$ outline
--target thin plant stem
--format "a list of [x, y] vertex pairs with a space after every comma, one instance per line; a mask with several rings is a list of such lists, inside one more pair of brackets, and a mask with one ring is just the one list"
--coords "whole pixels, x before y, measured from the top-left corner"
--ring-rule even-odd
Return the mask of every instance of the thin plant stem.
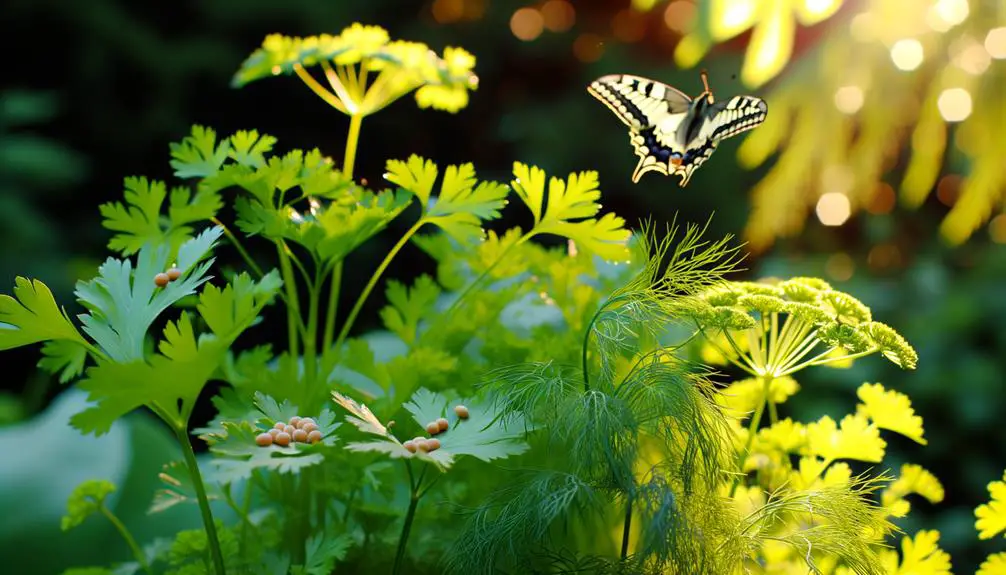
[[176, 435], [182, 448], [184, 457], [189, 470], [196, 493], [199, 506], [207, 536], [208, 544], [216, 575], [226, 575], [225, 567], [217, 533], [206, 491], [187, 429], [185, 425], [175, 427]]
[[255, 273], [261, 279], [264, 275], [262, 270], [245, 249], [242, 244], [232, 231], [216, 217], [212, 217], [211, 221], [222, 228], [224, 234], [239, 253], [247, 264]]
[[[748, 436], [743, 451], [739, 454], [738, 461], [738, 465], [743, 475], [743, 464], [749, 454], [756, 433], [760, 425], [764, 410], [769, 398], [769, 391], [771, 383], [774, 378], [768, 374], [763, 376], [763, 395], [762, 400], [757, 407], [748, 427]], [[733, 496], [740, 481], [742, 474], [735, 477], [730, 490], [730, 497]]]
[[293, 69], [298, 76], [314, 93], [320, 97], [327, 103], [338, 110], [344, 113], [349, 113], [342, 101], [338, 97], [327, 90], [306, 70], [299, 64], [294, 64]]
[[631, 496], [627, 500], [626, 505], [626, 509], [623, 527], [622, 543], [621, 548], [621, 558], [623, 561], [627, 558], [629, 545], [633, 507], [633, 500]]
[[322, 282], [320, 277], [317, 277], [310, 287], [308, 306], [307, 328], [304, 340], [304, 353], [305, 379], [309, 389], [316, 381], [317, 371], [317, 347], [319, 312], [319, 306], [321, 294]]
[[402, 237], [392, 248], [388, 253], [368, 282], [357, 299], [346, 320], [338, 336], [335, 346], [338, 350], [341, 348], [366, 300], [376, 285], [381, 276], [393, 259], [404, 246], [411, 238], [426, 222], [425, 218], [420, 218]]
[[352, 179], [354, 170], [355, 159], [363, 115], [359, 113], [350, 116], [350, 121], [349, 130], [347, 134], [346, 146], [342, 171], [347, 178]]
[[343, 260], [339, 260], [334, 264], [331, 275], [330, 282], [329, 297], [326, 312], [326, 319], [324, 327], [323, 344], [322, 351], [326, 352], [330, 349], [334, 338], [335, 323], [337, 315], [337, 310], [342, 277]]
[[819, 355], [812, 359], [799, 364], [788, 369], [779, 375], [788, 375], [809, 366], [823, 365], [840, 361], [852, 360], [869, 355], [876, 352], [876, 347], [865, 351], [827, 359], [818, 359], [834, 351], [834, 349]]
[[404, 521], [397, 548], [395, 561], [393, 566], [392, 575], [398, 575], [401, 571], [404, 560], [407, 544], [418, 503], [421, 497], [420, 488], [426, 470], [425, 466], [417, 479], [415, 479], [412, 471], [410, 462], [405, 461], [406, 468], [409, 476], [411, 496], [410, 497], [410, 503]]
[[144, 553], [130, 532], [117, 516], [113, 513], [102, 503], [99, 506], [100, 513], [113, 525], [120, 535], [125, 541], [142, 569], [148, 574], [153, 575], [149, 564]]
[[288, 301], [287, 308], [288, 346], [291, 357], [295, 358], [299, 357], [298, 336], [298, 326], [302, 323], [300, 312], [299, 300], [297, 294], [297, 287], [295, 282], [292, 267], [289, 258], [281, 244], [277, 243], [277, 250], [280, 262], [280, 266]]

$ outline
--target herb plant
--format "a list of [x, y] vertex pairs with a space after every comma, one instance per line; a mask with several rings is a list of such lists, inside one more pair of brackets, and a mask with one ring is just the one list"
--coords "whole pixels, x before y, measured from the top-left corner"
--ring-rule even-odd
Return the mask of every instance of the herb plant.
[[[114, 525], [135, 555], [129, 563], [69, 570], [73, 573], [209, 573], [462, 572], [762, 573], [811, 569], [819, 573], [892, 573], [910, 563], [936, 575], [946, 561], [930, 531], [904, 538], [902, 556], [881, 546], [915, 493], [937, 502], [944, 496], [935, 476], [906, 464], [898, 477], [854, 472], [847, 460], [881, 463], [885, 448], [881, 428], [924, 443], [922, 425], [905, 395], [872, 383], [860, 386], [858, 411], [838, 423], [826, 417], [807, 425], [779, 417], [780, 406], [799, 389], [793, 374], [812, 365], [847, 363], [877, 353], [909, 370], [917, 363], [915, 352], [892, 328], [873, 321], [865, 305], [819, 280], [805, 278], [759, 283], [729, 282], [742, 257], [731, 237], [710, 241], [703, 226], [643, 224], [635, 234], [614, 214], [601, 212], [598, 174], [589, 170], [558, 177], [516, 161], [511, 182], [480, 180], [472, 164], [441, 166], [417, 155], [386, 161], [387, 190], [369, 190], [352, 178], [363, 119], [412, 92], [419, 106], [457, 112], [475, 87], [474, 57], [458, 47], [439, 55], [420, 43], [391, 41], [383, 29], [355, 24], [337, 36], [269, 37], [234, 76], [237, 85], [280, 74], [294, 74], [327, 103], [351, 118], [341, 165], [316, 149], [279, 151], [277, 139], [248, 129], [224, 137], [201, 125], [169, 148], [176, 185], [142, 177], [126, 178], [123, 201], [100, 206], [112, 254], [75, 292], [85, 311], [73, 321], [41, 281], [18, 278], [12, 296], [0, 296], [0, 350], [43, 342], [40, 367], [87, 391], [93, 405], [70, 420], [81, 433], [101, 435], [124, 414], [144, 406], [173, 431], [186, 457], [164, 469], [149, 512], [197, 504], [204, 524], [168, 540], [138, 542], [104, 502], [115, 486], [100, 478], [82, 484], [69, 500], [64, 530], [97, 513]], [[417, 210], [419, 216], [380, 262], [342, 320], [337, 316], [347, 258], [368, 240]], [[405, 282], [383, 278], [391, 262], [410, 241], [435, 260], [438, 272]], [[272, 303], [286, 312], [281, 349], [243, 344]], [[353, 327], [364, 304], [382, 281], [388, 304], [379, 312], [386, 332], [353, 337]], [[193, 430], [192, 409], [210, 381], [226, 383], [212, 399], [217, 416]], [[512, 198], [531, 215], [531, 226], [486, 231]], [[725, 386], [707, 365], [719, 362], [751, 375]], [[248, 270], [233, 272], [217, 264], [214, 253], [233, 248]], [[252, 258], [252, 241], [276, 254], [271, 266]], [[214, 517], [211, 500], [234, 511], [234, 524]], [[192, 433], [208, 445], [209, 455], [196, 457]], [[566, 240], [559, 248], [532, 241], [547, 236]]]

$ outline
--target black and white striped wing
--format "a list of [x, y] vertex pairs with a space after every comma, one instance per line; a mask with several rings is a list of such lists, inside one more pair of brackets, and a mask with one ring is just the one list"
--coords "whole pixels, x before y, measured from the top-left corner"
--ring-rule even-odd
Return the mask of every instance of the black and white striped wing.
[[700, 131], [699, 139], [718, 141], [734, 136], [759, 126], [767, 118], [767, 105], [764, 100], [756, 97], [739, 95], [722, 102], [718, 102], [709, 108], [707, 120]]

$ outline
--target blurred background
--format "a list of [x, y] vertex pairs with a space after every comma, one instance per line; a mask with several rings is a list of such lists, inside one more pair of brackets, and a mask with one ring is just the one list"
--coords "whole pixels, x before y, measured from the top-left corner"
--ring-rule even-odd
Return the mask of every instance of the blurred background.
[[[97, 204], [120, 198], [123, 176], [171, 177], [167, 143], [183, 138], [195, 122], [225, 133], [252, 128], [278, 137], [280, 149], [317, 147], [340, 158], [348, 119], [330, 108], [294, 78], [275, 78], [233, 90], [230, 77], [267, 34], [306, 35], [338, 32], [353, 21], [384, 26], [396, 38], [425, 42], [438, 51], [453, 44], [475, 53], [480, 84], [468, 107], [456, 115], [420, 110], [407, 97], [364, 122], [356, 174], [378, 186], [386, 159], [417, 153], [444, 163], [474, 162], [480, 177], [508, 181], [513, 160], [539, 165], [551, 173], [598, 169], [606, 206], [633, 223], [644, 217], [705, 221], [713, 212], [712, 233], [739, 235], [751, 250], [746, 277], [816, 275], [865, 301], [878, 319], [897, 328], [920, 352], [919, 370], [905, 373], [874, 357], [851, 369], [806, 371], [790, 414], [804, 420], [852, 410], [858, 383], [878, 381], [908, 394], [925, 422], [927, 447], [891, 436], [888, 465], [915, 462], [936, 473], [947, 489], [942, 505], [916, 501], [904, 529], [936, 528], [958, 574], [972, 572], [987, 553], [1005, 550], [1001, 540], [978, 542], [972, 509], [988, 499], [986, 483], [1001, 478], [1006, 462], [1003, 425], [1006, 360], [1006, 215], [1001, 214], [1006, 174], [1006, 2], [995, 0], [378, 0], [343, 2], [315, 0], [230, 0], [141, 3], [122, 0], [6, 0], [3, 31], [18, 65], [8, 65], [0, 97], [0, 286], [8, 294], [17, 275], [40, 278], [74, 314], [73, 283], [93, 276], [111, 235], [101, 228]], [[37, 555], [34, 573], [56, 572], [65, 565], [51, 549], [101, 564], [113, 548], [87, 547], [102, 534], [58, 531], [66, 496], [79, 479], [104, 474], [120, 483], [119, 509], [134, 505], [133, 520], [141, 521], [161, 464], [175, 457], [170, 444], [137, 415], [101, 441], [78, 437], [65, 423], [75, 398], [36, 370], [37, 348], [1, 355], [0, 436], [0, 557]], [[586, 83], [605, 73], [632, 73], [669, 83], [692, 95], [700, 93], [702, 67], [719, 99], [746, 92], [768, 100], [769, 119], [753, 133], [725, 142], [682, 190], [673, 179], [651, 173], [630, 184], [635, 158], [624, 126], [585, 90]], [[422, 257], [400, 257], [388, 277], [412, 277], [434, 266]], [[376, 291], [357, 326], [375, 329], [383, 294]], [[364, 253], [383, 254], [397, 238], [392, 232], [363, 247]], [[164, 522], [194, 520], [180, 515], [137, 533], [138, 538], [175, 528]], [[370, 267], [345, 279], [354, 292], [369, 278]], [[80, 445], [73, 460], [54, 456], [69, 444]], [[507, 224], [525, 217], [507, 212]]]

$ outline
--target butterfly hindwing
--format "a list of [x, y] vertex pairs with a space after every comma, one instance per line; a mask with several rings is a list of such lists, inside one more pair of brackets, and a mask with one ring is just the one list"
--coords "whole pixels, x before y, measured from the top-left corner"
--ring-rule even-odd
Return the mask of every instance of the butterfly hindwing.
[[763, 100], [750, 96], [736, 96], [726, 101], [713, 103], [711, 92], [707, 91], [694, 100], [675, 88], [659, 82], [638, 76], [617, 74], [600, 77], [588, 86], [588, 91], [612, 111], [629, 129], [630, 141], [636, 154], [640, 159], [632, 175], [632, 181], [636, 183], [645, 172], [654, 171], [666, 175], [680, 175], [680, 187], [686, 186], [693, 172], [711, 156], [720, 141], [756, 127], [764, 120], [767, 114], [767, 106]]

